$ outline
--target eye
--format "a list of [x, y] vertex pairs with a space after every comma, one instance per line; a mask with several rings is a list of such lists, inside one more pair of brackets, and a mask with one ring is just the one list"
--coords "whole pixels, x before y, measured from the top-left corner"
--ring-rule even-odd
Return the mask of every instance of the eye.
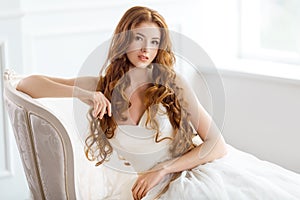
[[155, 46], [159, 45], [159, 41], [155, 40], [151, 42], [153, 43], [151, 44], [157, 45]]
[[142, 41], [144, 39], [140, 36], [135, 36], [135, 40], [138, 41]]

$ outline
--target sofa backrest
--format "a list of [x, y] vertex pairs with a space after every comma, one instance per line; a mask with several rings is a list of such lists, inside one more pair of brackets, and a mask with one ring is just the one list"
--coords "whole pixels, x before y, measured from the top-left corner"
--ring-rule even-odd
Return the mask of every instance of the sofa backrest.
[[66, 129], [62, 123], [57, 119], [53, 113], [42, 106], [39, 102], [27, 95], [16, 90], [15, 86], [18, 79], [11, 71], [6, 71], [4, 74], [4, 103], [9, 116], [22, 162], [30, 190], [34, 199], [60, 200], [67, 199], [71, 200], [76, 199], [74, 177], [74, 162], [72, 145]]

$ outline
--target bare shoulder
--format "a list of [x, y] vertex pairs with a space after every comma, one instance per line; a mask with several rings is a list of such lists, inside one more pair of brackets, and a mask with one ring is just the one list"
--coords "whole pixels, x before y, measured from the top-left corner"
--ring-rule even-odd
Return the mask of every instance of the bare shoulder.
[[191, 89], [191, 87], [186, 78], [182, 75], [178, 73], [176, 73], [176, 75], [175, 82], [178, 87], [184, 89], [182, 90]]
[[176, 82], [177, 88], [178, 86], [181, 90], [181, 92], [177, 95], [182, 95], [183, 99], [184, 99], [189, 102], [189, 104], [194, 106], [198, 104], [198, 98], [195, 92], [193, 87], [187, 78], [185, 77], [181, 74], [176, 73], [175, 84]]

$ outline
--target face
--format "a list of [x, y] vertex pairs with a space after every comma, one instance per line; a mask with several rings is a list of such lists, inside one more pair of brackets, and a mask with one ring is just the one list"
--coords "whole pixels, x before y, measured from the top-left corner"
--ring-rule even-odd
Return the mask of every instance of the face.
[[133, 39], [126, 52], [128, 58], [132, 64], [134, 66], [140, 68], [145, 68], [150, 64], [151, 64], [157, 54], [160, 43], [160, 41], [161, 35], [160, 30], [157, 24], [149, 22], [145, 22], [138, 25], [138, 26], [131, 30], [133, 34]]

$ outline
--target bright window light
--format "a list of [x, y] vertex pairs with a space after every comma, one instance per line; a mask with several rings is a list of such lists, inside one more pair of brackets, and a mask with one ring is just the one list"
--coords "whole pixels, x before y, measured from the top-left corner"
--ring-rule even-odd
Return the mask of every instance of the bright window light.
[[243, 0], [241, 3], [241, 27], [240, 56], [243, 58], [257, 59], [282, 62], [293, 64], [300, 64], [300, 0], [253, 0], [249, 1]]

